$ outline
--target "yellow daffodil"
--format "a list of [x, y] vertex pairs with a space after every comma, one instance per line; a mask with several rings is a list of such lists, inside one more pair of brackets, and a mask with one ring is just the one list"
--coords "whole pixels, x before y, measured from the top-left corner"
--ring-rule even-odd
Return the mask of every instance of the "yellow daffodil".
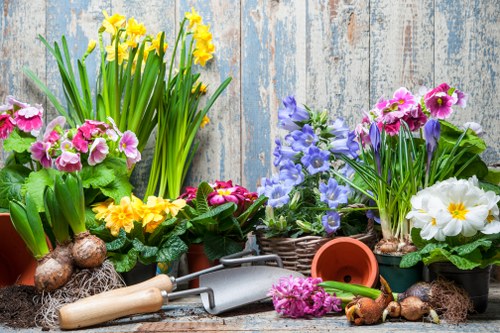
[[206, 115], [205, 115], [202, 120], [201, 124], [200, 125], [201, 128], [203, 128], [210, 123], [210, 118]]
[[204, 94], [206, 94], [208, 89], [206, 84], [199, 82], [201, 83], [196, 82], [193, 87], [191, 92], [194, 94], [197, 90], [199, 87], [199, 93]]
[[202, 49], [196, 49], [193, 53], [194, 58], [194, 62], [195, 64], [199, 64], [203, 67], [205, 66], [207, 61], [213, 58], [212, 54]]
[[114, 14], [111, 16], [109, 16], [106, 10], [103, 10], [103, 14], [105, 18], [102, 23], [102, 25], [105, 29], [105, 31], [109, 33], [113, 36], [115, 36], [117, 32], [120, 28], [124, 27], [126, 20], [125, 16], [118, 14]]
[[[151, 44], [147, 49], [148, 52], [155, 50], [158, 55], [160, 54], [160, 44], [161, 40], [162, 32], [159, 32], [156, 37], [157, 38], [152, 39]], [[168, 46], [167, 42], [164, 39], [163, 50], [165, 52], [167, 50]]]
[[200, 15], [198, 14], [194, 8], [193, 6], [191, 9], [191, 12], [186, 12], [185, 15], [189, 22], [188, 29], [192, 29], [194, 27], [192, 26], [198, 25], [202, 23], [202, 19]]
[[137, 39], [142, 36], [146, 35], [146, 29], [143, 23], [139, 24], [134, 18], [130, 18], [128, 21], [126, 28], [126, 32], [128, 37], [127, 43], [130, 47], [135, 48], [137, 45]]
[[128, 234], [134, 226], [134, 222], [136, 219], [136, 214], [131, 203], [131, 197], [123, 197], [120, 201], [120, 205], [111, 204], [108, 208], [109, 212], [105, 219], [106, 226], [110, 231], [113, 236], [117, 236], [122, 227]]
[[125, 43], [118, 44], [117, 51], [117, 55], [119, 56], [116, 56], [115, 51], [115, 43], [114, 41], [111, 45], [107, 46], [106, 47], [107, 56], [106, 59], [109, 62], [114, 61], [116, 58], [120, 66], [122, 64], [124, 60], [128, 60], [129, 56], [128, 47], [129, 46]]
[[204, 42], [212, 41], [212, 33], [209, 31], [210, 27], [209, 25], [203, 25], [201, 24], [197, 26], [193, 35], [193, 37], [197, 42], [206, 41]]

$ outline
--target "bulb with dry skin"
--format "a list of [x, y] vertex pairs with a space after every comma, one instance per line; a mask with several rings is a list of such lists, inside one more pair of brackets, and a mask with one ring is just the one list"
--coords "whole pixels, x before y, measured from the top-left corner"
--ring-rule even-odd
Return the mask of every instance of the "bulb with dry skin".
[[382, 293], [376, 300], [366, 297], [358, 298], [347, 304], [345, 310], [348, 321], [352, 322], [356, 325], [368, 325], [377, 323], [381, 319], [383, 311], [394, 298], [391, 290], [385, 279], [380, 275], [381, 289]]
[[411, 321], [415, 321], [420, 320], [426, 315], [430, 315], [434, 323], [439, 323], [440, 321], [438, 316], [436, 312], [432, 309], [428, 303], [424, 302], [419, 298], [415, 296], [410, 296], [403, 299], [400, 303], [393, 301], [389, 303], [389, 304], [383, 312], [382, 319], [384, 321], [388, 315], [394, 318], [401, 317]]

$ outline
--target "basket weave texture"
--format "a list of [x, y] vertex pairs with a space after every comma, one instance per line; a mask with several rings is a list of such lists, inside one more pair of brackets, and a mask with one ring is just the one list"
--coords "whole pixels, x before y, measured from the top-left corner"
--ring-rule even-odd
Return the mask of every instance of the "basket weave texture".
[[[334, 238], [315, 236], [307, 236], [296, 238], [284, 238], [276, 237], [270, 238], [264, 237], [262, 233], [256, 233], [256, 239], [260, 249], [260, 254], [276, 254], [280, 256], [283, 262], [284, 268], [302, 273], [306, 276], [310, 276], [312, 260], [318, 249], [324, 244]], [[369, 219], [366, 233], [348, 236], [359, 240], [366, 244], [372, 248], [376, 241], [376, 234], [373, 225], [373, 220]], [[276, 263], [271, 262], [267, 264], [276, 266]]]

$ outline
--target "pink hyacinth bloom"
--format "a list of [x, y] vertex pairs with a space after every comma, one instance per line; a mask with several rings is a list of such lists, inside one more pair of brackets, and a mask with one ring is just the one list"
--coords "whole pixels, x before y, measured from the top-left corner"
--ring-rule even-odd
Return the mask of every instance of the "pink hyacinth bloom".
[[15, 121], [19, 129], [25, 132], [29, 132], [38, 130], [42, 127], [43, 123], [42, 116], [43, 118], [43, 108], [39, 104], [34, 106], [30, 106], [19, 110], [15, 113]]
[[66, 121], [65, 117], [61, 116], [58, 116], [48, 123], [43, 137], [43, 141], [47, 141], [53, 143], [59, 140], [61, 134]]
[[125, 131], [122, 137], [119, 142], [119, 151], [124, 153], [127, 157], [132, 159], [136, 159], [138, 154], [140, 155], [140, 154], [137, 148], [138, 144], [138, 140], [136, 136], [132, 131], [128, 130], [126, 131]]
[[445, 119], [449, 117], [453, 111], [452, 107], [457, 101], [457, 97], [448, 95], [446, 92], [438, 92], [426, 99], [425, 100], [425, 105], [430, 112], [431, 116], [440, 119]]
[[418, 104], [416, 108], [409, 110], [403, 118], [403, 120], [407, 123], [409, 128], [411, 132], [417, 131], [426, 123], [427, 119], [427, 117], [422, 111], [420, 104]]
[[0, 139], [4, 140], [4, 139], [8, 138], [14, 129], [15, 125], [15, 123], [11, 116], [7, 114], [1, 114], [0, 117]]
[[71, 172], [80, 171], [82, 168], [82, 166], [79, 153], [73, 153], [69, 151], [63, 151], [61, 155], [56, 159], [55, 164], [57, 169], [61, 171]]
[[412, 93], [405, 88], [403, 87], [402, 87], [395, 91], [393, 98], [390, 102], [391, 104], [395, 104], [397, 105], [399, 110], [404, 111], [411, 109], [416, 103], [416, 100]]
[[52, 165], [52, 159], [50, 153], [51, 144], [49, 142], [37, 141], [31, 145], [30, 149], [33, 160], [39, 161], [41, 165], [45, 168], [50, 168]]
[[109, 148], [104, 138], [96, 138], [90, 147], [89, 150], [88, 164], [92, 166], [93, 166], [100, 163], [105, 159], [109, 152]]

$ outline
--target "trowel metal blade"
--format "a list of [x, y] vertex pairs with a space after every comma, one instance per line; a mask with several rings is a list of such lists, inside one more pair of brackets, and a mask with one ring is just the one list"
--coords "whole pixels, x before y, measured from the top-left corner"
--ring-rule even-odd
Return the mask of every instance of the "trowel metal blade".
[[210, 309], [208, 296], [205, 292], [200, 295], [204, 307], [206, 311], [212, 314], [218, 314], [243, 305], [265, 299], [273, 284], [277, 284], [281, 277], [305, 277], [301, 273], [281, 268], [269, 266], [243, 266], [245, 267], [229, 268], [225, 269], [200, 276], [200, 287], [208, 287], [213, 290], [215, 307]]

